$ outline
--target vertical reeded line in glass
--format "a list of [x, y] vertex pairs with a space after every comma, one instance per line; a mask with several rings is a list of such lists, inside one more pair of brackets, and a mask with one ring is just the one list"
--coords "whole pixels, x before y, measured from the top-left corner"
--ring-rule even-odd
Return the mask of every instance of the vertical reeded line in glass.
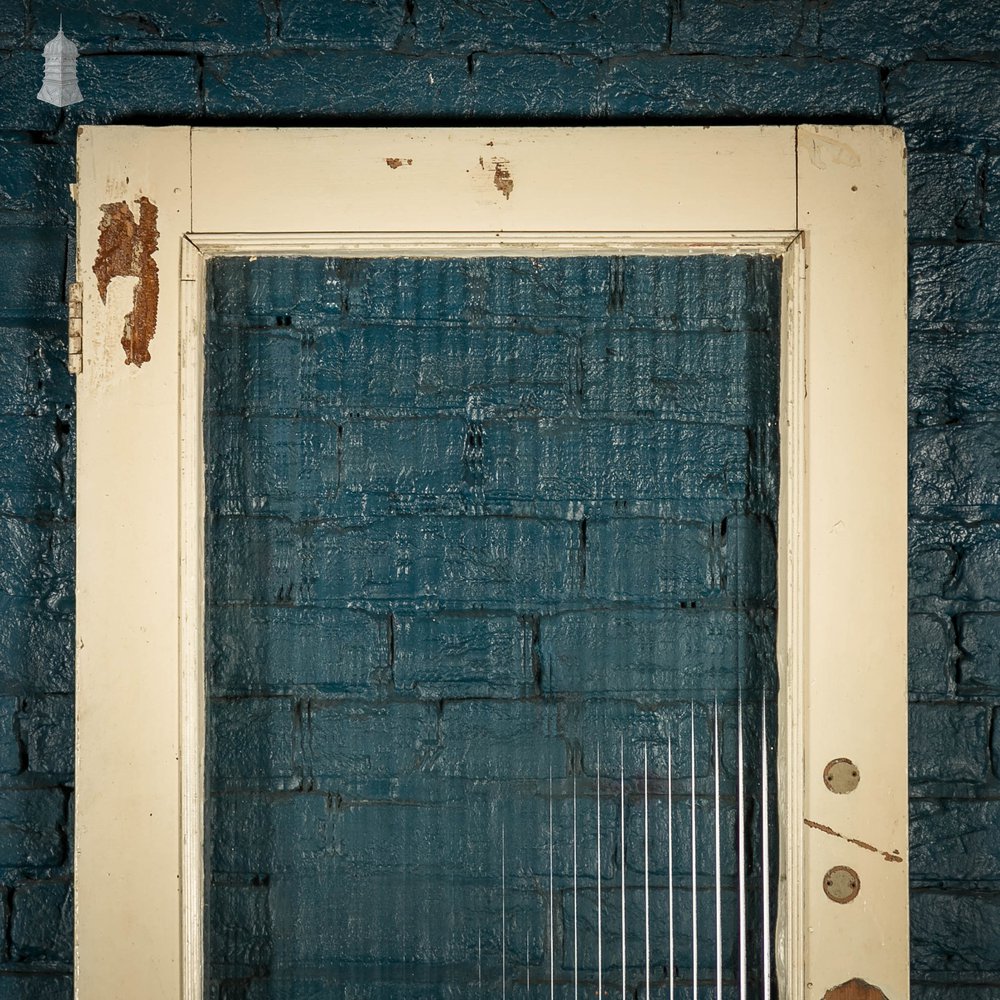
[[672, 769], [672, 739], [668, 734], [668, 756], [667, 811], [668, 889], [668, 926], [669, 948], [669, 1000], [674, 1000], [675, 988], [675, 940], [674, 917], [674, 885], [673, 870], [674, 864], [672, 812], [673, 808]]
[[761, 792], [762, 836], [762, 876], [763, 880], [762, 907], [762, 952], [763, 1000], [770, 1000], [771, 994], [770, 887], [769, 858], [769, 818], [768, 797], [769, 793], [766, 700], [762, 694], [761, 715], [761, 746], [762, 768]]
[[649, 801], [648, 778], [648, 745], [644, 743], [643, 750], [644, 787], [643, 796], [644, 822], [644, 927], [646, 1000], [650, 999], [650, 932], [649, 909], [650, 904], [649, 889]]
[[620, 813], [620, 858], [621, 880], [621, 942], [622, 964], [622, 994], [623, 1000], [627, 1000], [626, 936], [626, 883], [625, 860], [625, 792], [624, 769], [624, 738], [622, 734], [621, 740], [620, 761]]
[[739, 1000], [747, 1000], [747, 916], [745, 822], [744, 763], [743, 740], [743, 721], [742, 694], [738, 701], [737, 750], [737, 805], [738, 811], [737, 834], [738, 839], [737, 850], [738, 860], [739, 914]]
[[553, 801], [552, 770], [550, 765], [549, 780], [549, 917], [549, 937], [550, 993], [550, 1000], [554, 1000], [555, 993], [554, 982], [554, 953], [555, 949], [554, 928], [554, 844], [553, 821]]
[[530, 973], [530, 931], [525, 934], [526, 941], [525, 954], [526, 958], [525, 965], [526, 991], [525, 995], [530, 997], [530, 988], [531, 984]]
[[505, 824], [502, 824], [501, 833], [501, 887], [502, 891], [501, 942], [501, 992], [503, 1000], [506, 996], [506, 890], [505, 841]]
[[691, 853], [692, 953], [692, 1000], [697, 1000], [698, 974], [698, 935], [697, 912], [697, 864], [696, 821], [695, 734], [694, 702], [691, 706], [690, 742], [690, 769]]
[[578, 874], [577, 851], [577, 791], [576, 774], [574, 769], [572, 784], [573, 806], [573, 940], [574, 962], [574, 1000], [578, 999], [578, 991], [579, 963], [578, 958]]
[[602, 929], [602, 884], [601, 861], [601, 779], [600, 746], [598, 743], [596, 751], [596, 877], [597, 903], [597, 955], [598, 997], [603, 996], [603, 952]]
[[713, 726], [714, 819], [715, 900], [716, 978], [717, 1000], [722, 1000], [722, 981], [723, 977], [722, 958], [722, 921], [720, 811], [720, 761], [718, 703], [717, 697], [714, 705]]

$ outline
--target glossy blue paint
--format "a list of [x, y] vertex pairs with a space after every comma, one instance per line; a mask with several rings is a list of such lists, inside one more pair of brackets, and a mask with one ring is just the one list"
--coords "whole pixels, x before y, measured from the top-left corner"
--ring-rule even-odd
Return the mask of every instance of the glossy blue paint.
[[[0, 492], [0, 696], [21, 702], [72, 693], [73, 397], [62, 363], [65, 310], [62, 281], [72, 254], [70, 196], [76, 123], [88, 121], [319, 124], [421, 122], [614, 124], [618, 122], [885, 122], [904, 126], [911, 152], [911, 426], [916, 427], [911, 542], [911, 698], [956, 721], [939, 732], [960, 732], [970, 706], [994, 720], [979, 756], [992, 761], [983, 778], [965, 778], [968, 759], [917, 734], [911, 756], [915, 775], [938, 769], [938, 779], [914, 781], [914, 995], [917, 1000], [984, 1000], [1000, 991], [1000, 957], [972, 939], [993, 920], [1000, 880], [981, 859], [1000, 850], [995, 824], [959, 834], [940, 818], [949, 809], [988, 807], [1000, 788], [996, 712], [1000, 662], [990, 651], [992, 619], [1000, 613], [997, 479], [1000, 472], [992, 431], [1000, 416], [996, 330], [1000, 289], [996, 244], [1000, 237], [1000, 109], [996, 100], [1000, 21], [990, 3], [766, 0], [752, 4], [707, 0], [527, 4], [504, 0], [465, 5], [444, 0], [390, 0], [329, 4], [311, 0], [114, 5], [106, 0], [68, 0], [60, 5], [68, 34], [80, 43], [84, 103], [63, 112], [37, 101], [43, 43], [56, 31], [58, 10], [37, 0], [0, 0], [0, 223], [9, 237], [0, 242], [0, 332], [5, 348], [0, 374], [0, 424], [14, 456]], [[12, 1000], [67, 1000], [71, 967], [55, 948], [57, 924], [49, 907], [25, 908], [14, 950], [10, 919], [20, 887], [54, 879], [68, 885], [70, 781], [63, 752], [42, 754], [41, 770], [29, 764], [27, 744], [18, 747], [18, 771], [0, 778], [0, 996]], [[361, 624], [330, 620], [317, 625], [350, 646], [357, 671], [368, 639]], [[509, 641], [498, 621], [480, 659], [483, 669]], [[69, 715], [51, 723], [54, 745], [70, 745]], [[956, 760], [957, 771], [941, 771], [937, 759]], [[965, 955], [960, 968], [946, 949]]]

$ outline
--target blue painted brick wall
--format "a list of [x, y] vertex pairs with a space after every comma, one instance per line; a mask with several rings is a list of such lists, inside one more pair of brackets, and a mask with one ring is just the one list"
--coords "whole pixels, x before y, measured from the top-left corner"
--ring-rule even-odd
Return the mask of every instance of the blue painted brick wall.
[[[1000, 828], [992, 813], [1000, 794], [999, 664], [992, 638], [1000, 608], [1000, 477], [996, 430], [1000, 417], [1000, 63], [1000, 22], [993, 4], [958, 0], [755, 0], [525, 2], [486, 0], [473, 6], [452, 0], [214, 0], [208, 3], [0, 0], [0, 331], [6, 348], [0, 374], [0, 433], [8, 459], [0, 470], [0, 923], [0, 997], [69, 997], [68, 911], [71, 762], [73, 479], [73, 394], [61, 360], [72, 209], [65, 187], [73, 173], [74, 127], [81, 122], [510, 122], [886, 122], [904, 127], [911, 155], [911, 424], [912, 428], [911, 645], [913, 852], [913, 963], [916, 1000], [985, 1000], [1000, 992], [1000, 936], [993, 931], [1000, 898]], [[37, 102], [42, 46], [55, 32], [59, 11], [84, 52], [79, 73], [87, 102], [63, 112]]]
[[[575, 958], [572, 920], [579, 909], [580, 988], [596, 990], [596, 864], [606, 880], [601, 912], [608, 928], [621, 920], [613, 884], [625, 877], [635, 916], [643, 890], [642, 760], [650, 760], [650, 908], [659, 927], [667, 915], [665, 760], [673, 738], [678, 831], [689, 822], [688, 703], [696, 705], [701, 954], [712, 955], [711, 717], [713, 699], [721, 705], [722, 882], [726, 980], [735, 993], [737, 690], [755, 721], [763, 688], [774, 716], [780, 268], [765, 257], [603, 258], [462, 260], [219, 259], [211, 267], [207, 325], [209, 888], [209, 995], [230, 1000], [347, 995], [345, 981], [377, 995], [409, 982], [424, 1000], [477, 990], [498, 994], [504, 950], [509, 990], [547, 977], [548, 780], [554, 777], [556, 990], [569, 996]], [[686, 839], [676, 853], [680, 942], [675, 959], [683, 993], [690, 966], [690, 854]], [[642, 921], [630, 919], [628, 982], [642, 992]], [[621, 734], [628, 805], [620, 818], [610, 775]], [[653, 989], [665, 989], [666, 941], [659, 933], [650, 952]], [[596, 862], [597, 754], [603, 744], [603, 839]], [[750, 940], [760, 940], [760, 880], [750, 877]], [[580, 896], [573, 896], [573, 798], [578, 801]], [[759, 776], [758, 737], [748, 734], [747, 770]], [[747, 854], [759, 867], [760, 837], [753, 824]], [[501, 905], [509, 918], [505, 947], [498, 936]], [[505, 842], [506, 881], [501, 884], [498, 840]], [[755, 781], [747, 814], [761, 815]]]

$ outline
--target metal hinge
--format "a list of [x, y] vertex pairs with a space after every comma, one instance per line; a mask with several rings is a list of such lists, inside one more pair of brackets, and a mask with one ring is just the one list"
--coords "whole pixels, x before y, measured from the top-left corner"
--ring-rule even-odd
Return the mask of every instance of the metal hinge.
[[82, 307], [82, 284], [72, 282], [69, 286], [68, 353], [67, 362], [69, 371], [73, 376], [81, 373], [83, 365], [82, 346], [83, 342]]

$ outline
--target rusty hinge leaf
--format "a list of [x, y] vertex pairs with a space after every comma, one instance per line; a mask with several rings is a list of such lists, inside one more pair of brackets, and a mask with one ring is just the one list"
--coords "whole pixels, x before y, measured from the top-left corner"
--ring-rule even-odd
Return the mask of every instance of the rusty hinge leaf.
[[73, 376], [81, 373], [83, 365], [82, 346], [83, 325], [82, 320], [82, 285], [78, 283], [70, 283], [69, 288], [68, 350], [67, 363], [69, 371]]

